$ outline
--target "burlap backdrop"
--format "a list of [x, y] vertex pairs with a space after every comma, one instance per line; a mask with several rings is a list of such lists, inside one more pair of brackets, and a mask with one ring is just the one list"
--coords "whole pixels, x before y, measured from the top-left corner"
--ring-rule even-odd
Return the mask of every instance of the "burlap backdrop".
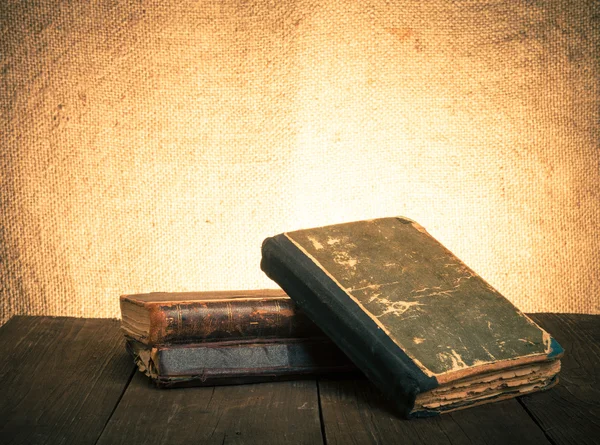
[[64, 2], [45, 0], [34, 3], [1, 2], [1, 246], [2, 322], [14, 314], [58, 314], [101, 317], [118, 316], [118, 295], [131, 292], [275, 287], [258, 268], [262, 238], [286, 230], [373, 217], [402, 215], [415, 219], [524, 311], [600, 312], [599, 241], [599, 3], [484, 1], [294, 1], [276, 2], [212, 1]]

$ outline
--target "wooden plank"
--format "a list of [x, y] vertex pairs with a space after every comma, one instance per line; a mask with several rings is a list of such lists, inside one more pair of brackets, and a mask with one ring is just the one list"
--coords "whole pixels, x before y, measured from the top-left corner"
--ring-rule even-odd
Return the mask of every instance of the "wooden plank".
[[127, 385], [133, 370], [131, 360], [125, 353], [123, 337], [118, 328], [118, 322], [113, 320], [37, 317], [14, 317], [0, 329], [0, 395], [0, 443], [5, 444], [94, 444], [105, 426]]
[[137, 372], [100, 439], [99, 445], [126, 444], [167, 444], [180, 443], [225, 444], [322, 444], [316, 382], [311, 380], [214, 387], [175, 389], [156, 389], [144, 375]]
[[528, 444], [549, 444], [542, 431], [515, 399], [471, 408], [430, 418], [406, 420], [398, 418], [384, 400], [382, 395], [372, 384], [365, 380], [321, 380], [319, 381], [320, 397], [327, 445], [368, 444], [388, 444], [392, 443], [413, 444], [507, 444], [511, 443]]
[[521, 402], [555, 444], [600, 444], [600, 317], [589, 315], [557, 314], [533, 314], [532, 318], [555, 337], [565, 350], [558, 385], [550, 391], [520, 398]]

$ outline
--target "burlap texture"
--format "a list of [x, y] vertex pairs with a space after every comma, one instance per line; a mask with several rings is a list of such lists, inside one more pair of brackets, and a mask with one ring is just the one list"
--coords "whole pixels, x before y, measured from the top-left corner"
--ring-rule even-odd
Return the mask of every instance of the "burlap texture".
[[1, 130], [0, 237], [1, 322], [16, 313], [109, 317], [119, 316], [117, 300], [121, 293], [275, 287], [259, 269], [261, 240], [282, 231], [367, 218], [401, 215], [415, 219], [524, 311], [600, 312], [599, 239], [600, 204], [598, 2], [430, 1], [325, 1], [245, 2], [241, 1], [63, 2], [44, 0], [35, 3], [1, 2]]

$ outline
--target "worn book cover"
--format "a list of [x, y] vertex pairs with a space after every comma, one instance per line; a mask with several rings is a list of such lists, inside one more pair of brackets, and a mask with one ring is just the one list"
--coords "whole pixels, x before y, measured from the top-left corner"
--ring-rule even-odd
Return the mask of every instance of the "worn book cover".
[[222, 291], [169, 293], [161, 292], [120, 296], [122, 320], [121, 326], [127, 336], [147, 345], [194, 343], [209, 341], [240, 340], [274, 338], [314, 337], [324, 335], [320, 329], [303, 313], [296, 306], [282, 290], [249, 290], [245, 291]]
[[326, 337], [318, 338], [289, 338], [257, 340], [208, 342], [192, 344], [149, 346], [132, 339], [127, 339], [127, 347], [139, 369], [152, 379], [156, 386], [164, 388], [191, 386], [206, 386], [251, 383], [298, 378], [329, 373], [356, 373], [357, 369], [351, 361]]
[[261, 267], [310, 317], [383, 392], [387, 393], [404, 416], [427, 416], [549, 388], [556, 383], [562, 349], [554, 339], [469, 268], [414, 221], [400, 217], [362, 221], [285, 233], [266, 239], [263, 245]]

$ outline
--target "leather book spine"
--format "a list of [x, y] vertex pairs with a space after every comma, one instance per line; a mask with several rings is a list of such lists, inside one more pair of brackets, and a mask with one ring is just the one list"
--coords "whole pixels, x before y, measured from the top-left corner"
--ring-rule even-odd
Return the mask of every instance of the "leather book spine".
[[310, 321], [304, 313], [300, 312], [289, 298], [275, 299], [271, 298], [261, 299], [248, 299], [222, 300], [184, 303], [174, 302], [149, 303], [145, 305], [150, 313], [150, 332], [146, 342], [151, 345], [189, 343], [211, 341], [224, 341], [250, 339], [264, 339], [280, 337], [318, 337], [324, 335], [320, 329]]

